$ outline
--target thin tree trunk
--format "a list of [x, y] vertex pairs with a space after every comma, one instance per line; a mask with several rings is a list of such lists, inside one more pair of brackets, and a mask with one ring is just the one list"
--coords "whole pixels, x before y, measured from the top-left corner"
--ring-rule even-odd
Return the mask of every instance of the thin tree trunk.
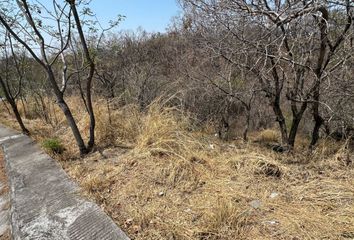
[[57, 103], [63, 112], [72, 131], [75, 139], [80, 151], [80, 154], [86, 154], [88, 151], [81, 136], [80, 132], [78, 128], [74, 118], [67, 104], [63, 98], [57, 96]]
[[312, 134], [312, 138], [310, 146], [310, 148], [313, 148], [317, 143], [319, 139], [320, 131], [320, 129], [323, 123], [324, 123], [324, 119], [320, 116], [319, 109], [319, 101], [320, 91], [319, 87], [315, 90], [314, 94], [313, 113], [313, 115], [315, 123]]
[[17, 105], [15, 101], [10, 95], [2, 78], [0, 76], [0, 83], [3, 90], [6, 98], [9, 103], [10, 104], [13, 111], [15, 115], [17, 121], [20, 126], [22, 133], [26, 134], [27, 136], [29, 133], [29, 131], [25, 126], [23, 122], [20, 114], [18, 110]]
[[245, 128], [243, 132], [243, 139], [244, 141], [248, 141], [248, 134], [250, 123], [251, 116], [250, 109], [247, 109], [246, 124]]
[[289, 140], [289, 145], [290, 147], [294, 147], [298, 130], [299, 125], [302, 119], [304, 113], [307, 108], [307, 102], [304, 102], [301, 107], [299, 112], [297, 111], [296, 104], [295, 102], [292, 102], [293, 115], [292, 124], [290, 130], [289, 137], [288, 142]]
[[79, 35], [81, 43], [85, 56], [86, 59], [89, 64], [90, 68], [88, 77], [87, 78], [86, 88], [87, 108], [90, 120], [89, 140], [88, 142], [87, 151], [91, 151], [94, 146], [95, 142], [95, 125], [96, 123], [95, 118], [92, 101], [92, 92], [91, 94], [93, 75], [94, 77], [95, 65], [93, 60], [91, 57], [85, 38], [79, 17], [79, 15], [76, 8], [75, 1], [76, 0], [68, 0], [69, 3], [73, 14]]
[[312, 134], [312, 139], [310, 144], [310, 148], [313, 148], [316, 144], [318, 142], [320, 129], [324, 121], [319, 112], [320, 88], [321, 84], [321, 80], [322, 74], [325, 68], [326, 62], [328, 63], [329, 59], [327, 51], [329, 39], [328, 38], [328, 21], [329, 15], [328, 11], [325, 7], [321, 7], [319, 10], [322, 14], [322, 18], [320, 21], [319, 26], [321, 34], [321, 42], [319, 55], [315, 72], [317, 79], [314, 90], [313, 95], [313, 115], [315, 123]]
[[46, 68], [49, 80], [52, 84], [53, 89], [57, 99], [57, 103], [63, 112], [70, 127], [72, 131], [81, 155], [87, 154], [89, 152], [87, 148], [86, 147], [80, 132], [78, 128], [75, 120], [70, 109], [65, 101], [63, 97], [63, 95], [55, 81], [54, 72], [50, 69], [52, 68]]
[[289, 145], [290, 147], [294, 147], [297, 133], [299, 125], [301, 121], [302, 117], [302, 116], [296, 115], [294, 117], [293, 115], [292, 123], [289, 135]]
[[12, 108], [15, 115], [16, 119], [19, 124], [21, 128], [22, 133], [28, 135], [29, 135], [29, 131], [25, 126], [22, 119], [20, 114], [18, 110], [16, 102], [12, 101], [9, 102]]
[[276, 121], [278, 122], [281, 134], [281, 144], [284, 145], [288, 145], [289, 143], [288, 135], [287, 133], [287, 129], [286, 125], [285, 118], [280, 107], [279, 102], [277, 102], [275, 101], [272, 106], [274, 112], [276, 117]]

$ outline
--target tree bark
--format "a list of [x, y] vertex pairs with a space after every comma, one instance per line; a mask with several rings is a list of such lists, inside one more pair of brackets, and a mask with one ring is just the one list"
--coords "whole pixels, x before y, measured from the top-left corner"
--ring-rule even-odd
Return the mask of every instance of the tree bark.
[[296, 104], [293, 100], [291, 104], [293, 116], [292, 123], [290, 130], [289, 137], [288, 142], [289, 140], [289, 146], [293, 148], [295, 144], [297, 132], [298, 132], [298, 128], [301, 121], [304, 113], [307, 108], [308, 103], [306, 101], [302, 103], [300, 110], [298, 111]]
[[74, 118], [67, 104], [63, 98], [57, 96], [57, 103], [63, 112], [72, 131], [75, 139], [79, 148], [80, 154], [87, 154], [88, 152], [88, 151], [81, 136], [80, 132], [78, 128]]
[[288, 135], [287, 133], [287, 129], [286, 125], [285, 118], [280, 107], [279, 102], [274, 102], [272, 106], [274, 112], [276, 117], [276, 121], [278, 122], [281, 134], [281, 144], [287, 146], [289, 143]]
[[324, 123], [324, 119], [320, 116], [319, 109], [319, 103], [320, 91], [319, 87], [315, 89], [314, 96], [313, 111], [313, 115], [315, 123], [312, 134], [312, 138], [310, 146], [310, 148], [313, 148], [317, 143], [319, 139], [319, 135], [320, 129], [323, 123]]
[[315, 70], [316, 77], [317, 77], [313, 92], [313, 116], [315, 123], [312, 134], [312, 139], [310, 144], [310, 148], [314, 147], [318, 141], [319, 137], [319, 132], [322, 125], [324, 121], [320, 115], [319, 110], [320, 91], [322, 74], [324, 70], [326, 64], [325, 63], [329, 61], [329, 56], [327, 50], [330, 46], [329, 47], [328, 31], [327, 26], [329, 15], [328, 10], [324, 7], [322, 7], [318, 10], [322, 13], [322, 17], [319, 24], [321, 41], [319, 54], [317, 62], [317, 66]]
[[91, 151], [94, 146], [95, 142], [95, 127], [96, 123], [95, 118], [92, 101], [92, 96], [91, 92], [92, 86], [92, 82], [94, 74], [95, 68], [95, 64], [92, 58], [87, 45], [79, 17], [76, 7], [75, 2], [75, 0], [66, 0], [69, 2], [75, 21], [79, 35], [81, 43], [85, 56], [86, 59], [89, 64], [90, 69], [87, 78], [86, 88], [87, 108], [90, 120], [89, 135], [89, 139], [87, 149], [87, 151]]
[[294, 115], [292, 121], [292, 123], [289, 135], [289, 145], [290, 147], [294, 147], [297, 133], [298, 129], [300, 123], [302, 118], [302, 114], [300, 115]]

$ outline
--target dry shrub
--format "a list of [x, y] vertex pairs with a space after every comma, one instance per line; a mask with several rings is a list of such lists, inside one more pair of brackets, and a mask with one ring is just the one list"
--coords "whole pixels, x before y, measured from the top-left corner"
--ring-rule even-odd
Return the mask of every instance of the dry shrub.
[[335, 154], [345, 145], [343, 142], [339, 142], [334, 140], [334, 139], [327, 138], [325, 139], [320, 139], [318, 143], [313, 152], [313, 153], [316, 157], [321, 158], [334, 155]]
[[136, 150], [140, 153], [148, 152], [152, 155], [172, 155], [184, 158], [196, 144], [196, 142], [188, 132], [189, 123], [188, 118], [184, 116], [174, 108], [164, 107], [160, 101], [154, 101], [149, 107], [147, 114], [142, 117], [138, 135], [136, 141]]
[[276, 131], [272, 129], [265, 129], [258, 134], [255, 139], [256, 142], [265, 143], [273, 143], [278, 141], [280, 136], [278, 131]]
[[245, 239], [247, 236], [247, 232], [249, 232], [252, 224], [252, 213], [248, 207], [248, 209], [232, 200], [219, 199], [208, 209], [204, 210], [203, 216], [201, 220], [201, 227], [202, 231], [196, 233], [197, 238], [202, 240], [211, 239]]
[[[188, 131], [189, 122], [188, 118], [174, 108], [166, 107], [164, 102], [159, 98], [149, 106], [146, 112], [141, 112], [138, 106], [132, 105], [128, 105], [109, 112], [108, 107], [104, 104], [97, 103], [95, 106], [96, 120], [97, 124], [96, 129], [97, 143], [106, 146], [122, 145], [134, 148], [134, 152], [139, 155], [157, 155], [161, 156], [166, 155], [174, 155], [182, 158], [185, 157], [192, 147], [198, 145], [191, 135]], [[81, 125], [88, 125], [88, 119], [85, 119]]]
[[111, 111], [103, 100], [95, 104], [96, 124], [96, 132], [97, 140], [99, 144], [108, 145], [124, 144], [131, 145], [135, 143], [139, 128], [141, 114], [138, 107], [134, 105], [127, 105], [116, 110]]

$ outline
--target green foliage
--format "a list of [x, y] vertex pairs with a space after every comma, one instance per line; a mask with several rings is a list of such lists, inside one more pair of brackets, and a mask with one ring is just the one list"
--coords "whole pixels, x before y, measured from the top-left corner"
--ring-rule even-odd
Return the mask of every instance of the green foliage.
[[62, 144], [59, 139], [55, 138], [47, 138], [49, 139], [45, 139], [42, 143], [42, 146], [47, 150], [53, 153], [58, 154], [62, 154], [65, 150], [64, 146]]

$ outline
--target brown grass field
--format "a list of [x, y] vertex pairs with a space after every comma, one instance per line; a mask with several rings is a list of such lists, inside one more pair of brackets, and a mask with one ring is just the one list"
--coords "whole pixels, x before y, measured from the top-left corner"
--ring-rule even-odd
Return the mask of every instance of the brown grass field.
[[[52, 104], [50, 117], [53, 122], [51, 126], [39, 118], [25, 119], [26, 124], [32, 133], [33, 137], [40, 143], [48, 137], [60, 139], [66, 149], [62, 155], [52, 154], [62, 165], [69, 175], [81, 185], [84, 194], [98, 203], [132, 239], [189, 239], [193, 240], [222, 239], [228, 240], [241, 239], [354, 239], [354, 172], [353, 155], [344, 148], [344, 144], [324, 139], [314, 152], [308, 152], [306, 147], [307, 141], [305, 137], [299, 137], [296, 149], [291, 153], [279, 154], [266, 147], [267, 142], [277, 141], [278, 133], [270, 129], [252, 134], [249, 144], [238, 140], [223, 142], [215, 137], [211, 127], [194, 130], [187, 116], [172, 108], [165, 107], [161, 101], [154, 102], [146, 113], [139, 112], [136, 106], [127, 106], [118, 108], [109, 114], [104, 101], [95, 103], [97, 123], [97, 151], [84, 158], [80, 158], [70, 131], [67, 127], [58, 109]], [[77, 107], [73, 108], [81, 130], [86, 133], [88, 126], [88, 118], [84, 113], [84, 108]], [[17, 129], [16, 123], [6, 109], [2, 109], [1, 122]], [[70, 99], [71, 104], [77, 103], [78, 99]]]

